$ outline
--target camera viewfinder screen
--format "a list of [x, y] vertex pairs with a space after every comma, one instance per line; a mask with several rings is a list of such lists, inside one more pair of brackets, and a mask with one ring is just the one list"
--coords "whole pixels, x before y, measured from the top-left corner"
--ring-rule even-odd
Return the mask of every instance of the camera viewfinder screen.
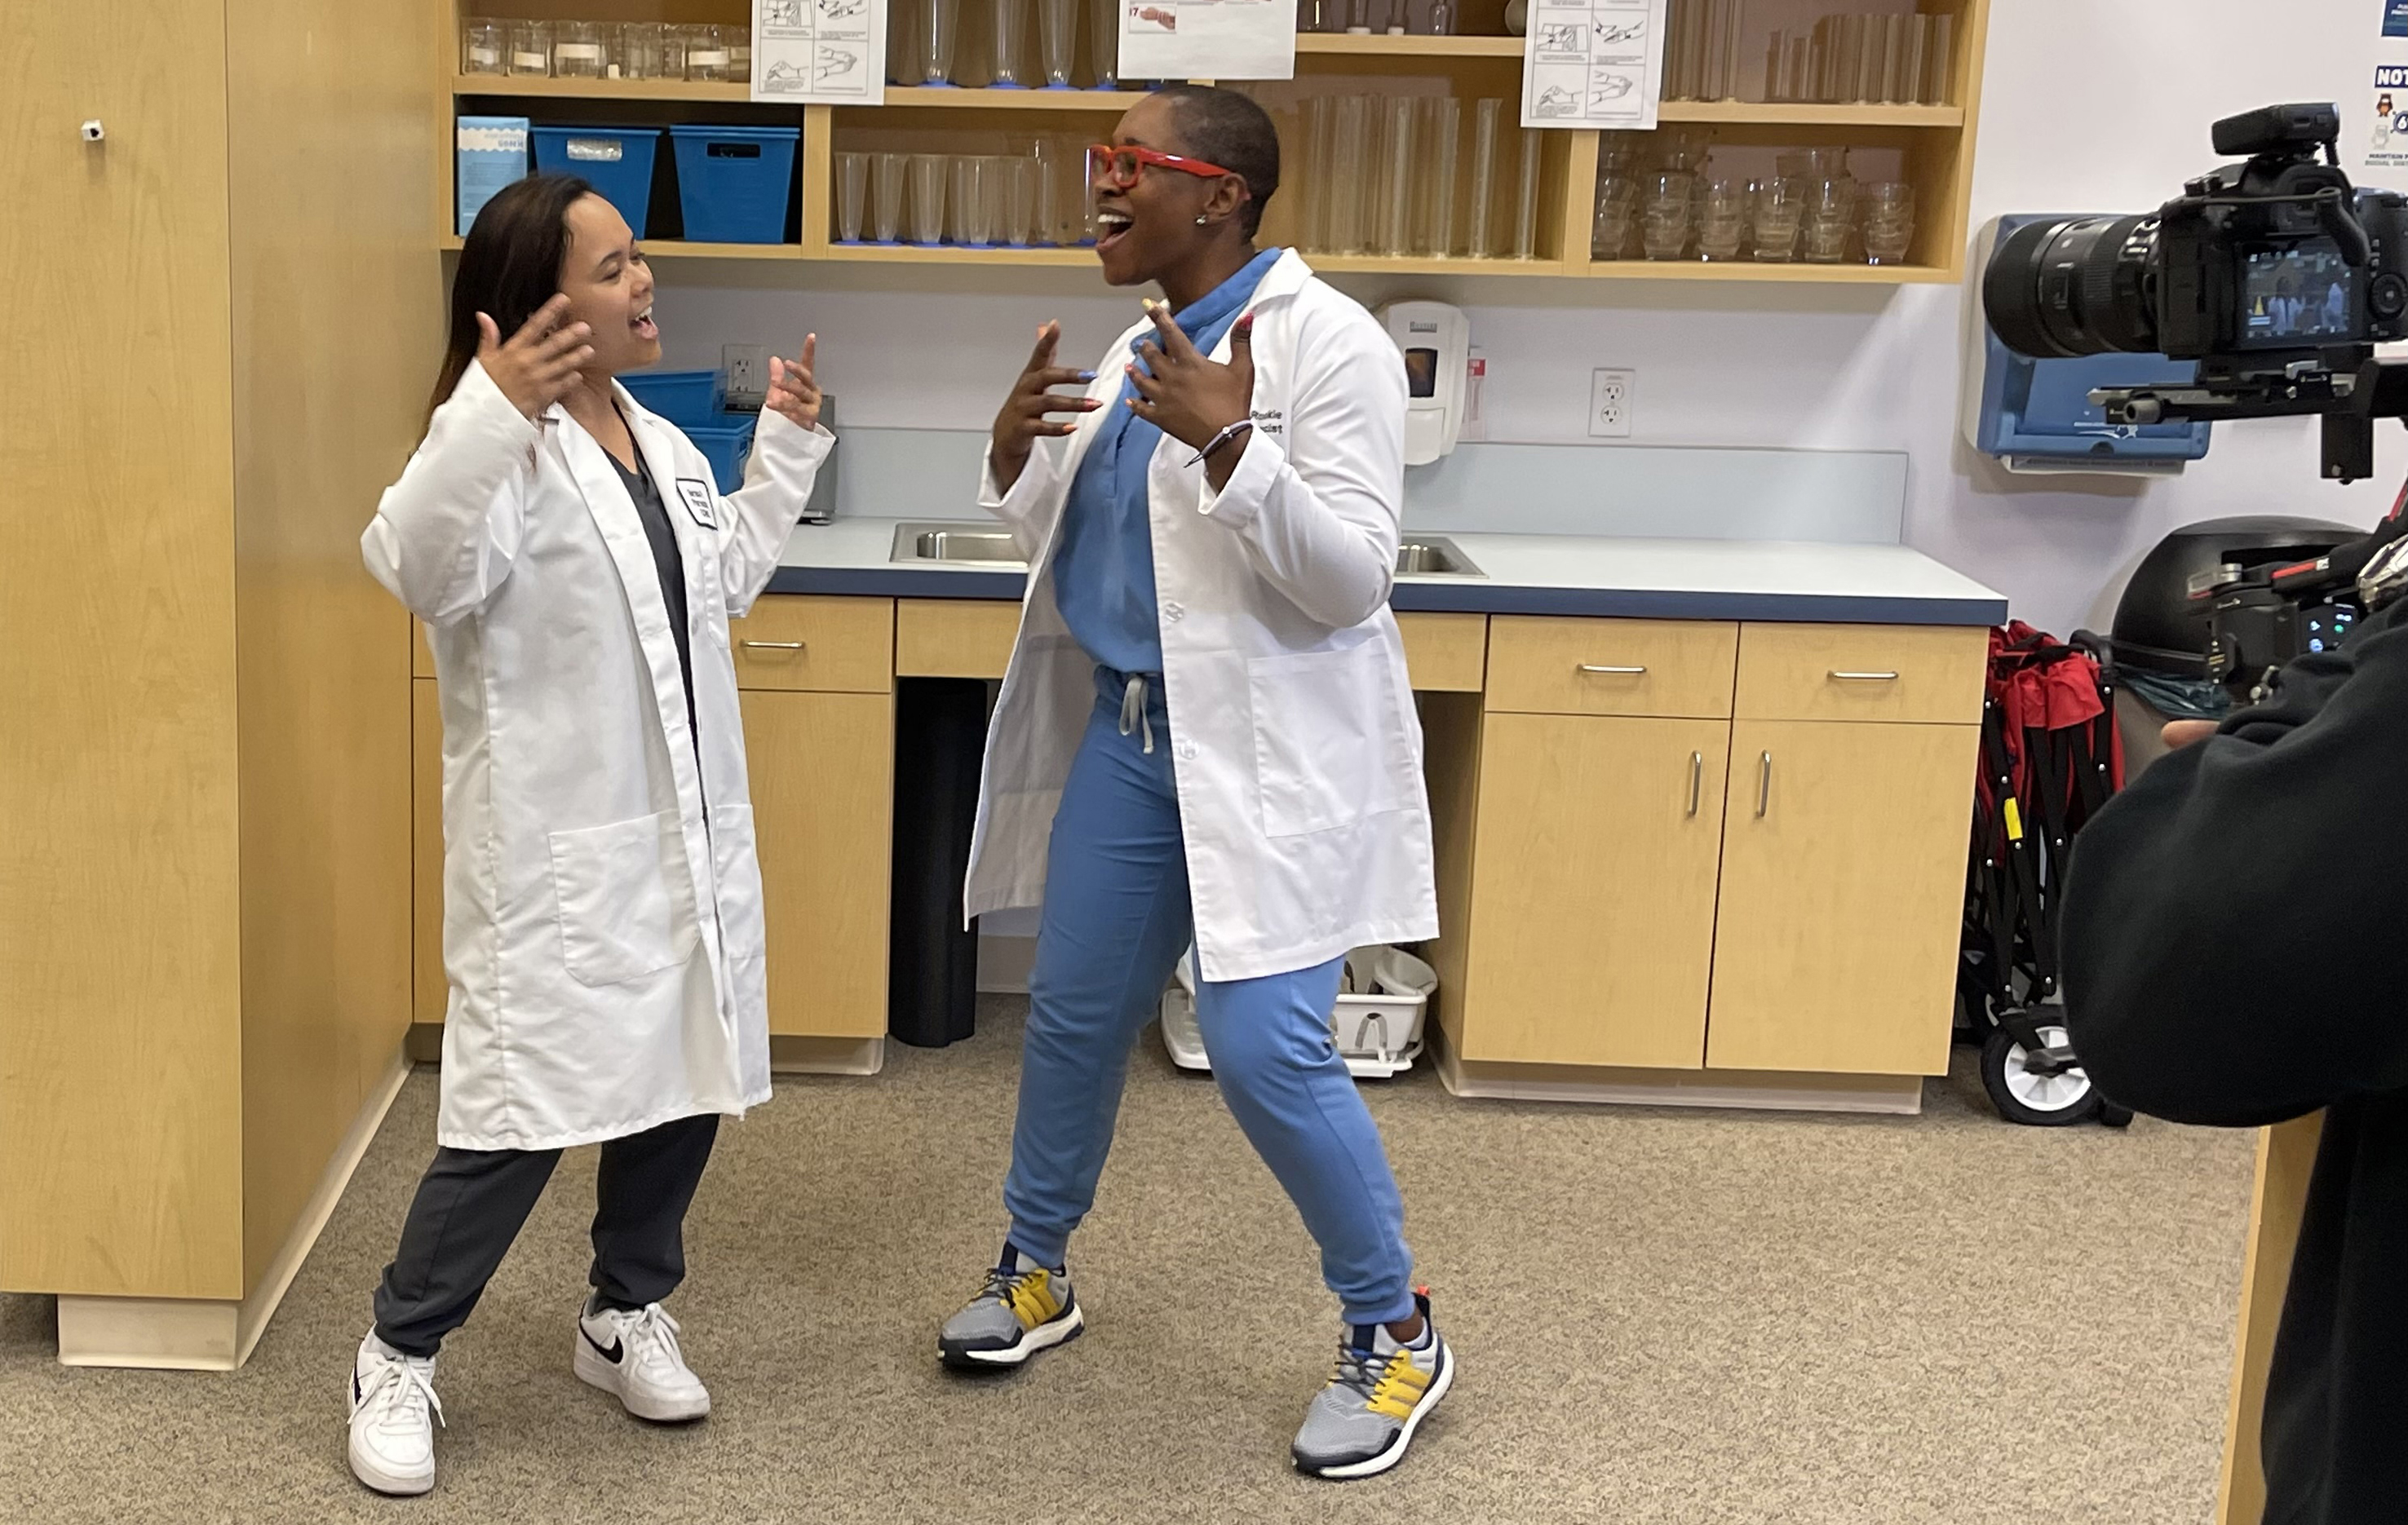
[[2250, 249], [2243, 254], [2242, 338], [2250, 347], [2312, 346], [2319, 342], [2345, 342], [2356, 331], [2356, 280], [2331, 239], [2313, 238], [2295, 245]]

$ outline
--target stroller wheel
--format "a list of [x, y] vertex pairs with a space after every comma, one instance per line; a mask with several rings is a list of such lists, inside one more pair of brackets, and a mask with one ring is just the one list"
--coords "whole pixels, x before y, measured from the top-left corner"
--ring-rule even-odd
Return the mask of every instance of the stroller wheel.
[[[1981, 1068], [1985, 1090], [2003, 1119], [2025, 1126], [2066, 1126], [2086, 1120], [2099, 1111], [2102, 1101], [2079, 1064], [2053, 1076], [2032, 1068], [2026, 1049], [2002, 1028], [1992, 1030], [1984, 1045]], [[2070, 1041], [2063, 1026], [2050, 1025], [2038, 1030], [2042, 1041], [2054, 1048]]]

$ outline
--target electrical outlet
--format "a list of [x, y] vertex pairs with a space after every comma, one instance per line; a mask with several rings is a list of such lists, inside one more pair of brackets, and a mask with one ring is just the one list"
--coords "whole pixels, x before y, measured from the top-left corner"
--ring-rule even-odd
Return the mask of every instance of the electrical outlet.
[[1622, 369], [1598, 369], [1593, 371], [1592, 394], [1587, 431], [1592, 437], [1628, 438], [1632, 434], [1632, 416], [1635, 372]]
[[757, 411], [765, 405], [767, 395], [768, 348], [757, 345], [730, 344], [723, 346], [723, 368], [724, 378], [724, 405], [732, 410]]

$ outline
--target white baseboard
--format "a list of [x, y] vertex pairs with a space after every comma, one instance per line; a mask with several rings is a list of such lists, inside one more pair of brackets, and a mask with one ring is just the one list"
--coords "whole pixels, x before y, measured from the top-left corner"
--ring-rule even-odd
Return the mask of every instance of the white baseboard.
[[375, 1084], [288, 1234], [249, 1296], [240, 1301], [60, 1296], [58, 1300], [59, 1361], [64, 1365], [224, 1371], [239, 1368], [249, 1358], [325, 1225], [412, 1067], [406, 1052], [397, 1049], [385, 1074]]
[[874, 1076], [882, 1070], [887, 1040], [882, 1036], [857, 1039], [772, 1035], [770, 1042], [770, 1068], [773, 1074], [816, 1074], [852, 1076]]

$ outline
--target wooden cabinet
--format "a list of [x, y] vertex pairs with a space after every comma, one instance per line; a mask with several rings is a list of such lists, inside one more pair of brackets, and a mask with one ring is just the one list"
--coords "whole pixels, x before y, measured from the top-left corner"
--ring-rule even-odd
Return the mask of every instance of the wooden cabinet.
[[1731, 782], [1725, 831], [1707, 1064], [1725, 1069], [1911, 1075], [1944, 1072], [1969, 836], [1977, 726], [1742, 720], [1733, 728]]
[[1541, 713], [1727, 718], [1732, 712], [1733, 671], [1740, 627], [1729, 622], [1501, 617], [1492, 620], [1486, 707], [1491, 710]]
[[1469, 1005], [1483, 1015], [1462, 1039], [1464, 1058], [1479, 1061], [1696, 1069], [1705, 1062], [1709, 978], [1714, 945], [1716, 869], [1730, 727], [1726, 721], [1577, 716], [1494, 715], [1485, 721], [1473, 866]]
[[747, 691], [742, 701], [767, 925], [769, 1027], [780, 1036], [878, 1037], [886, 1033], [894, 705], [892, 695]]

